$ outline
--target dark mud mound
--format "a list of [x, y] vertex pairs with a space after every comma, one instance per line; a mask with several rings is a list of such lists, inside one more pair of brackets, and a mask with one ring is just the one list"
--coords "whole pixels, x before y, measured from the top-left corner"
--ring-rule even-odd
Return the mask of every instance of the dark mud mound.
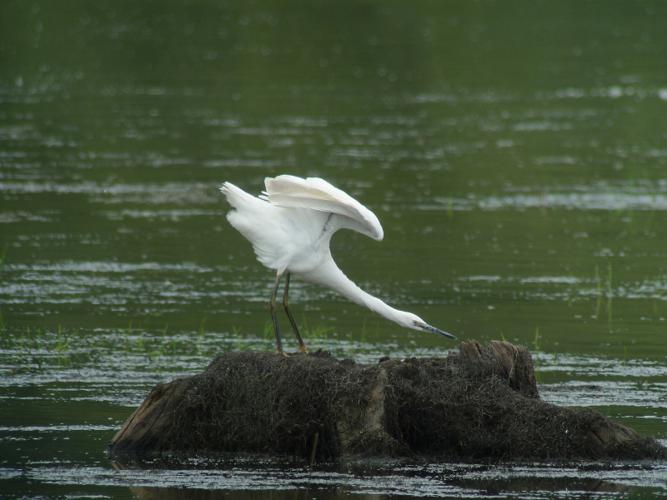
[[110, 449], [112, 456], [138, 456], [164, 453], [199, 454], [222, 452], [263, 452], [296, 455], [311, 459], [329, 459], [349, 455], [428, 455], [454, 459], [626, 459], [667, 458], [667, 451], [653, 440], [639, 437], [635, 432], [593, 411], [559, 407], [540, 401], [529, 352], [506, 342], [494, 342], [484, 347], [475, 342], [463, 342], [458, 351], [446, 357], [382, 361], [376, 365], [360, 365], [348, 360], [339, 361], [323, 353], [285, 357], [268, 353], [228, 353], [215, 360], [203, 374], [157, 386], [113, 438]]

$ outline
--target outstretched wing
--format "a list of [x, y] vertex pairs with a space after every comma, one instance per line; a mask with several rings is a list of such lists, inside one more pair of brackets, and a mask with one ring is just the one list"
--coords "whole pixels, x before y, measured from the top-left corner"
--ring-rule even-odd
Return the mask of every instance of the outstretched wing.
[[348, 227], [377, 240], [382, 240], [384, 235], [382, 226], [374, 213], [346, 193], [320, 178], [302, 178], [290, 175], [281, 175], [274, 178], [266, 177], [265, 182], [266, 191], [262, 194], [264, 199], [277, 206], [296, 208], [304, 208], [337, 214], [343, 217], [344, 227]]

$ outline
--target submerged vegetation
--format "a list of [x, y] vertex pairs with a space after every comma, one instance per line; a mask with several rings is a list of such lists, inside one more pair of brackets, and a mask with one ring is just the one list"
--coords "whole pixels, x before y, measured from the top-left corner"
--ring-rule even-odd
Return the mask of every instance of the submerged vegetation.
[[[75, 368], [106, 362], [111, 357], [140, 356], [146, 360], [151, 370], [159, 370], [165, 358], [172, 356], [195, 356], [204, 359], [209, 359], [215, 356], [216, 350], [210, 339], [203, 335], [193, 338], [189, 333], [169, 335], [167, 327], [155, 333], [134, 329], [130, 325], [126, 331], [90, 331], [79, 329], [66, 329], [59, 325], [53, 329], [29, 326], [13, 329], [11, 335], [4, 334], [0, 339], [0, 347], [5, 357], [5, 362], [16, 361], [17, 369], [26, 370], [47, 370], [53, 365], [62, 367]], [[249, 346], [238, 343], [234, 348], [247, 349]], [[35, 362], [29, 365], [25, 363], [26, 358]]]
[[607, 312], [604, 318], [607, 324], [608, 332], [612, 334], [613, 320], [613, 301], [614, 297], [613, 270], [612, 260], [608, 259], [606, 267], [606, 271], [605, 278], [601, 277], [600, 268], [596, 263], [594, 275], [596, 301], [595, 302], [595, 310], [593, 316], [594, 319], [600, 319], [603, 309]]
[[4, 245], [0, 251], [0, 270], [1, 270], [5, 263], [8, 251], [9, 246], [8, 245]]
[[[36, 326], [13, 327], [9, 335], [0, 313], [0, 354], [6, 365], [14, 365], [15, 369], [24, 372], [48, 370], [52, 368], [69, 368], [74, 369], [107, 363], [111, 358], [142, 359], [146, 370], [172, 370], [167, 360], [171, 358], [188, 359], [194, 368], [204, 366], [222, 352], [237, 351], [274, 351], [272, 323], [267, 322], [261, 335], [253, 336], [234, 328], [227, 332], [206, 331], [206, 318], [201, 319], [197, 330], [171, 331], [168, 323], [156, 328], [142, 327], [130, 320], [126, 328], [117, 330], [66, 328], [59, 324], [52, 328]], [[341, 338], [334, 334], [333, 328], [321, 325], [312, 328], [305, 319], [302, 324], [303, 335], [315, 350], [324, 346], [333, 347], [336, 352], [351, 356], [372, 357], [376, 347], [362, 340], [351, 340], [340, 345]], [[291, 338], [286, 341], [287, 351], [292, 350]]]

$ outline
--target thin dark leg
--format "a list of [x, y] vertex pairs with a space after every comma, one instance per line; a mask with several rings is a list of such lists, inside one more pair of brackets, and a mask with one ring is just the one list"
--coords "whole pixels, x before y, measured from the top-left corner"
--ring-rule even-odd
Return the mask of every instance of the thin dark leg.
[[276, 297], [280, 282], [281, 274], [277, 273], [275, 281], [275, 285], [273, 289], [269, 305], [276, 339], [276, 349], [278, 353], [283, 354], [282, 344], [281, 340], [279, 323], [278, 322], [276, 311]]
[[290, 278], [290, 274], [288, 271], [286, 274], [286, 278], [283, 297], [283, 303], [284, 309], [287, 315], [292, 327], [294, 333], [297, 338], [299, 345], [299, 350], [304, 353], [308, 351], [301, 336], [299, 332], [297, 324], [288, 306], [288, 298]]

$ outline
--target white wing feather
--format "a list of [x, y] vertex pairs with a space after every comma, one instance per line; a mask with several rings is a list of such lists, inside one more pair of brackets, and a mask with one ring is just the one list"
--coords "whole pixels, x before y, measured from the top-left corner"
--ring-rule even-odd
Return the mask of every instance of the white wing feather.
[[258, 260], [267, 267], [283, 271], [286, 266], [290, 255], [290, 251], [275, 243], [284, 241], [284, 236], [281, 218], [275, 212], [275, 207], [266, 201], [250, 195], [230, 182], [224, 182], [220, 189], [233, 209], [227, 214], [227, 218], [231, 225], [235, 228], [247, 239], [251, 242]]
[[290, 175], [281, 175], [274, 178], [266, 177], [265, 182], [266, 189], [262, 198], [277, 206], [296, 208], [304, 208], [337, 214], [354, 222], [346, 226], [377, 240], [382, 240], [384, 235], [382, 226], [374, 213], [346, 193], [320, 178], [302, 178]]

